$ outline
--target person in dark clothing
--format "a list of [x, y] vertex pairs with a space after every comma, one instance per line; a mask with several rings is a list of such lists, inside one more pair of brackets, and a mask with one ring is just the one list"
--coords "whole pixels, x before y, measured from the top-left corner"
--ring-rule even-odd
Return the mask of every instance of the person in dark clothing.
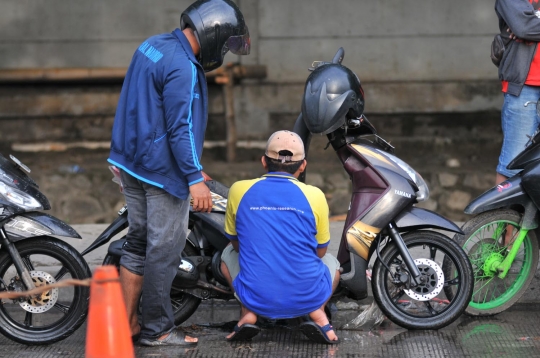
[[[236, 5], [228, 0], [198, 0], [182, 12], [180, 27], [171, 33], [153, 36], [144, 41], [135, 52], [124, 81], [114, 121], [109, 162], [120, 169], [128, 211], [129, 229], [120, 262], [120, 278], [134, 342], [140, 337], [140, 343], [148, 346], [163, 345], [191, 346], [197, 344], [197, 339], [183, 335], [176, 329], [170, 298], [171, 285], [179, 265], [187, 234], [188, 214], [191, 197], [194, 210], [208, 212], [212, 209], [211, 193], [204, 183], [202, 168], [200, 163], [207, 120], [207, 92], [205, 72], [219, 67], [228, 51], [241, 55], [248, 55], [250, 47], [249, 34], [242, 14]], [[142, 292], [142, 320], [139, 325], [137, 313]]]
[[540, 53], [537, 49], [537, 45], [540, 40], [540, 0], [497, 0], [495, 4], [495, 11], [499, 20], [500, 34], [505, 44], [505, 50], [499, 65], [499, 78], [502, 82], [502, 90], [504, 94], [504, 102], [501, 113], [501, 121], [503, 133], [503, 142], [497, 168], [496, 184], [503, 182], [509, 177], [515, 175], [517, 171], [507, 170], [507, 165], [524, 149], [528, 139], [536, 130], [540, 124], [540, 118], [537, 116], [535, 106], [523, 106], [528, 101], [536, 102], [540, 97]]

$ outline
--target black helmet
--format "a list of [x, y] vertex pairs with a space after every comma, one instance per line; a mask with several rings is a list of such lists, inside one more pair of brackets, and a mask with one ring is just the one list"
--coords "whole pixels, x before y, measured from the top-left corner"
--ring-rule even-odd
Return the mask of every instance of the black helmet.
[[305, 123], [310, 132], [314, 134], [329, 134], [345, 124], [347, 119], [360, 117], [364, 109], [364, 97], [362, 88], [359, 79], [353, 72], [343, 65], [333, 63], [320, 65], [307, 77], [302, 106], [302, 116]]
[[200, 45], [200, 62], [206, 72], [213, 70], [221, 66], [225, 55], [229, 50], [233, 53], [239, 55], [247, 55], [250, 51], [250, 40], [249, 33], [242, 14], [236, 5], [229, 0], [198, 0], [191, 5], [182, 13], [180, 23], [181, 30], [183, 30], [189, 25], [195, 33]]

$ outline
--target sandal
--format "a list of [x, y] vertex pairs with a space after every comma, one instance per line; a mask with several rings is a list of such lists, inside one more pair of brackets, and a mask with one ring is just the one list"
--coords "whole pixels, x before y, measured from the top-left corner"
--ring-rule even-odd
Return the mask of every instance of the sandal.
[[312, 321], [308, 321], [310, 322], [305, 322], [300, 325], [300, 329], [304, 335], [305, 335], [311, 340], [317, 343], [328, 344], [336, 344], [340, 343], [339, 338], [336, 340], [330, 340], [327, 334], [328, 331], [334, 330], [332, 325], [330, 324], [321, 327]]
[[233, 329], [234, 333], [230, 338], [227, 338], [227, 341], [243, 341], [250, 340], [254, 337], [259, 333], [261, 329], [258, 326], [250, 324], [242, 324], [244, 325], [240, 326], [239, 327], [237, 323]]

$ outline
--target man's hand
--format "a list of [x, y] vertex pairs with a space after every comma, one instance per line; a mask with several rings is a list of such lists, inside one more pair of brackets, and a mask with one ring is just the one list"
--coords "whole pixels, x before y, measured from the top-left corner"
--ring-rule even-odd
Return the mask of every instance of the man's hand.
[[514, 34], [513, 33], [509, 27], [507, 30], [508, 33], [509, 31], [509, 38], [513, 40], [517, 40], [519, 38]]
[[208, 188], [203, 182], [200, 182], [190, 186], [189, 189], [193, 202], [193, 210], [203, 212], [211, 212], [213, 204], [210, 190]]

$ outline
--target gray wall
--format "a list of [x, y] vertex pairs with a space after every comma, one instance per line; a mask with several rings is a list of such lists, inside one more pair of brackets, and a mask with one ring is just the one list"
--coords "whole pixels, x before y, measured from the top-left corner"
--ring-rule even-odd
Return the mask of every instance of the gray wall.
[[[300, 109], [304, 83], [313, 60], [330, 60], [341, 45], [345, 48], [345, 64], [355, 71], [362, 81], [366, 99], [366, 111], [382, 135], [396, 146], [398, 155], [419, 171], [430, 184], [431, 196], [428, 207], [455, 220], [464, 220], [463, 207], [473, 198], [492, 185], [501, 141], [499, 114], [502, 99], [496, 68], [489, 59], [491, 41], [498, 28], [492, 0], [457, 0], [444, 2], [429, 0], [400, 1], [394, 0], [237, 0], [246, 18], [252, 39], [252, 54], [241, 57], [227, 55], [226, 60], [267, 66], [268, 76], [265, 80], [244, 80], [235, 87], [235, 107], [239, 140], [265, 140], [273, 130], [291, 128]], [[127, 67], [133, 53], [141, 41], [151, 35], [170, 31], [178, 26], [180, 13], [192, 1], [180, 0], [0, 0], [0, 69], [94, 67]], [[5, 85], [0, 85], [0, 152], [14, 143], [73, 142], [86, 141], [108, 143], [121, 85]], [[64, 155], [42, 154], [37, 162], [34, 153], [15, 153], [42, 171], [37, 180], [55, 200], [56, 215], [78, 222], [94, 222], [112, 217], [118, 199], [110, 200], [93, 189], [108, 187], [110, 175], [104, 165], [108, 151], [81, 154], [73, 149]], [[324, 150], [325, 138], [315, 137], [310, 154], [310, 178], [327, 193], [333, 213], [341, 214], [349, 197], [347, 178], [338, 179], [342, 169], [328, 166], [335, 163], [334, 154]], [[225, 133], [223, 100], [220, 85], [210, 85], [210, 118], [206, 141], [224, 141]], [[225, 152], [222, 147], [204, 150], [205, 171], [228, 184], [251, 172], [241, 167], [218, 169]], [[240, 162], [260, 158], [260, 148], [237, 150]], [[82, 174], [61, 173], [61, 166], [72, 163], [88, 169]], [[72, 186], [79, 192], [77, 203], [65, 182], [78, 179]], [[77, 217], [75, 207], [84, 209]]]
[[[237, 0], [247, 20], [253, 42], [252, 55], [245, 57], [226, 56], [226, 61], [239, 61], [245, 64], [262, 64], [268, 67], [268, 79], [255, 82], [245, 81], [238, 90], [237, 109], [241, 136], [259, 137], [261, 129], [267, 130], [272, 113], [295, 113], [299, 110], [303, 83], [308, 74], [307, 69], [313, 60], [329, 60], [340, 45], [346, 49], [345, 64], [355, 71], [363, 82], [366, 93], [366, 112], [379, 113], [480, 111], [498, 109], [501, 103], [496, 68], [489, 60], [490, 42], [498, 27], [492, 0], [458, 0], [450, 2], [427, 0], [406, 1], [390, 0], [325, 0], [300, 1], [296, 0]], [[134, 50], [143, 39], [153, 34], [169, 31], [177, 26], [180, 13], [191, 1], [157, 0], [153, 1], [115, 0], [0, 0], [0, 68], [55, 67], [126, 67]]]
[[[366, 81], [445, 81], [491, 79], [496, 77], [495, 67], [489, 61], [489, 45], [497, 26], [492, 0], [438, 2], [430, 0], [403, 1], [313, 0], [309, 2], [296, 0], [238, 0], [253, 36], [253, 53], [241, 62], [265, 64], [269, 67], [268, 82], [285, 83], [303, 82], [305, 74], [301, 71], [315, 59], [327, 59], [341, 45], [347, 50], [347, 63]], [[135, 48], [145, 37], [170, 30], [177, 26], [180, 12], [190, 1], [156, 0], [152, 1], [112, 0], [2, 0], [0, 16], [0, 68], [42, 67], [105, 67], [126, 66]], [[234, 57], [230, 55], [226, 59], [233, 61]]]

